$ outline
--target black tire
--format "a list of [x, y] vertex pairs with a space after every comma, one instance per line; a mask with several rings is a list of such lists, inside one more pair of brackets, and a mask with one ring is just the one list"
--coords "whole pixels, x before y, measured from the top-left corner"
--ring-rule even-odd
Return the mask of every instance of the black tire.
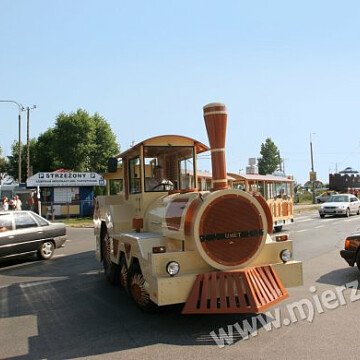
[[324, 214], [320, 214], [320, 218], [324, 219], [323, 218], [326, 216]]
[[280, 226], [274, 226], [275, 233], [276, 232], [280, 232], [282, 229], [282, 225], [278, 225]]
[[350, 210], [348, 207], [346, 210], [346, 215], [344, 216], [349, 217], [350, 217]]
[[108, 281], [113, 285], [117, 285], [119, 280], [118, 273], [119, 275], [119, 266], [111, 261], [110, 254], [110, 238], [107, 231], [102, 239], [101, 245], [102, 249], [102, 259], [105, 276], [107, 280]]
[[120, 255], [119, 268], [119, 286], [127, 291], [128, 291], [128, 280], [129, 282], [128, 274], [128, 270], [126, 262], [125, 256], [123, 253]]
[[42, 243], [41, 243], [38, 250], [37, 254], [38, 258], [43, 260], [47, 260], [51, 259], [54, 253], [55, 247], [53, 242], [51, 241], [46, 241]]
[[151, 302], [150, 296], [146, 288], [145, 284], [146, 282], [143, 276], [140, 268], [138, 264], [134, 263], [129, 270], [128, 275], [128, 289], [129, 293], [133, 300], [140, 309], [146, 312], [150, 313], [154, 313], [158, 311], [158, 307], [152, 300]]
[[360, 213], [360, 208], [358, 208], [358, 210], [356, 214], [357, 215], [359, 215]]
[[356, 264], [359, 271], [360, 271], [360, 251], [357, 252], [356, 260]]

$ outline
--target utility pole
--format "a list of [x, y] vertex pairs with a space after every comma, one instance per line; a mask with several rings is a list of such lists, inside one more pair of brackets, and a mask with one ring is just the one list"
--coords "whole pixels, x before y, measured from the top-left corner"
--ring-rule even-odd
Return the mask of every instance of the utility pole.
[[12, 103], [17, 105], [18, 107], [19, 112], [18, 115], [18, 137], [19, 135], [18, 144], [19, 148], [18, 149], [18, 182], [20, 185], [21, 181], [21, 111], [24, 111], [24, 107], [19, 103], [13, 100], [0, 100], [0, 102], [5, 103]]
[[31, 174], [30, 173], [30, 110], [32, 110], [36, 108], [36, 105], [31, 106], [33, 107], [26, 107], [27, 115], [27, 155], [26, 157], [27, 161], [27, 165], [26, 169], [27, 178], [29, 178]]
[[311, 135], [315, 133], [310, 133], [310, 143], [311, 161], [311, 168], [310, 179], [312, 183], [312, 201], [314, 205], [316, 203], [315, 196], [315, 189], [316, 173], [314, 170], [313, 150], [312, 139]]

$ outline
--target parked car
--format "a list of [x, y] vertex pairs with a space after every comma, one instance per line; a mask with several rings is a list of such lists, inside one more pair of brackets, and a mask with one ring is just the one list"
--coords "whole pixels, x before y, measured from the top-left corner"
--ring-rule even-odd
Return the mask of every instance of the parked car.
[[322, 193], [315, 198], [317, 203], [323, 203], [328, 201], [331, 196], [337, 194], [337, 192], [335, 191], [330, 190]]
[[331, 196], [328, 201], [322, 204], [319, 210], [320, 217], [323, 218], [327, 215], [344, 215], [348, 217], [352, 214], [360, 215], [360, 203], [359, 199], [355, 196], [351, 194], [337, 194]]
[[360, 272], [360, 250], [359, 252], [360, 246], [360, 231], [349, 236], [345, 239], [344, 250], [341, 250], [340, 253], [341, 257], [350, 265], [348, 266], [354, 266], [355, 262]]
[[31, 211], [0, 211], [0, 258], [6, 258], [18, 255], [36, 253], [40, 259], [47, 260], [53, 256], [55, 249], [63, 246], [67, 238], [65, 224], [61, 223], [51, 223], [37, 214]]

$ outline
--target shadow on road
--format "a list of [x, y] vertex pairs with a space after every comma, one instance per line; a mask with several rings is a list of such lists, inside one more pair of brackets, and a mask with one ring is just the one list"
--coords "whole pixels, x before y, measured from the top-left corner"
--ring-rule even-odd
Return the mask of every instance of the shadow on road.
[[337, 286], [341, 286], [346, 284], [355, 280], [359, 280], [360, 276], [357, 267], [346, 267], [342, 269], [337, 269], [329, 272], [321, 276], [315, 281], [319, 283], [334, 285]]
[[[12, 283], [0, 289], [0, 318], [10, 318], [25, 315], [36, 316], [38, 335], [29, 338], [29, 351], [27, 355], [14, 357], [11, 359], [58, 359], [84, 357], [98, 355], [157, 344], [188, 345], [216, 345], [209, 334], [214, 330], [217, 334], [219, 328], [228, 329], [228, 325], [232, 325], [251, 317], [251, 315], [181, 315], [182, 306], [167, 306], [158, 314], [145, 314], [138, 309], [124, 291], [107, 283], [99, 265], [95, 260], [93, 250], [44, 262], [30, 261], [23, 266], [15, 268], [0, 268], [0, 275], [11, 278]], [[264, 316], [264, 322], [272, 320]], [[239, 336], [233, 342], [242, 340]]]

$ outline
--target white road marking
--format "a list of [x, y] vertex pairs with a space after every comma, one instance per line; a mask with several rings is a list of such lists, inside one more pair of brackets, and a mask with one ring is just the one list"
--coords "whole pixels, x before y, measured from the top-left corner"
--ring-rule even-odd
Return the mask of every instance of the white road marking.
[[313, 228], [322, 228], [326, 226], [324, 225], [320, 225], [315, 227]]
[[60, 278], [48, 280], [45, 280], [33, 282], [21, 284], [19, 284], [20, 289], [21, 288], [26, 288], [34, 286], [43, 285], [55, 282], [62, 281], [67, 279], [67, 277], [64, 277]]
[[297, 233], [309, 231], [311, 229], [304, 229], [295, 231], [293, 232], [297, 232]]

